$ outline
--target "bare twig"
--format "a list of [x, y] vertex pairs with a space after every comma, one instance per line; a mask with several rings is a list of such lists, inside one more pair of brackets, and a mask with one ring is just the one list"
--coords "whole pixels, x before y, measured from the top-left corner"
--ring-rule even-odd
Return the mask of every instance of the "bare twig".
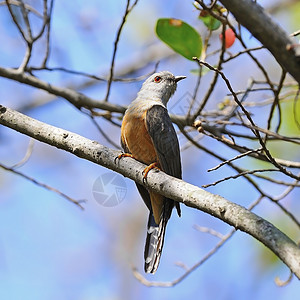
[[[286, 71], [283, 70], [281, 76], [277, 89], [274, 92], [274, 100], [272, 104], [267, 122], [267, 129], [268, 131], [271, 127], [271, 123], [275, 107], [277, 107], [278, 111], [278, 124], [276, 128], [275, 132], [278, 133], [281, 123], [281, 111], [279, 99], [279, 95], [284, 83], [284, 81], [286, 77]], [[266, 135], [265, 138], [265, 142], [267, 141], [268, 135]]]
[[114, 73], [114, 67], [116, 54], [120, 37], [121, 33], [126, 21], [128, 15], [132, 10], [137, 3], [139, 1], [137, 0], [133, 3], [131, 7], [130, 6], [130, 0], [127, 0], [127, 2], [124, 15], [123, 16], [120, 26], [117, 32], [116, 38], [114, 43], [114, 47], [112, 59], [111, 63], [109, 79], [108, 80], [106, 96], [105, 95], [104, 101], [108, 101], [109, 96], [112, 82]]
[[224, 239], [224, 235], [210, 228], [205, 227], [197, 225], [192, 226], [197, 230], [201, 232], [207, 233], [211, 235], [219, 238], [220, 239]]
[[11, 167], [11, 169], [15, 169], [20, 167], [22, 166], [28, 161], [32, 154], [33, 150], [34, 143], [34, 139], [30, 138], [29, 141], [29, 142], [25, 156], [23, 157], [21, 161], [20, 161], [16, 164]]
[[[133, 268], [133, 273], [136, 278], [143, 284], [147, 286], [160, 287], [171, 287], [176, 285], [182, 281], [189, 275], [202, 265], [204, 263], [222, 247], [231, 237], [235, 234], [236, 230], [231, 230], [228, 234], [222, 237], [220, 242], [212, 249], [197, 263], [191, 267], [192, 268], [187, 269], [185, 273], [175, 280], [167, 282], [159, 282], [149, 281], [142, 276], [137, 270], [136, 268]], [[250, 204], [249, 210], [252, 210], [255, 206], [259, 204], [263, 197], [259, 197], [251, 206]]]
[[293, 109], [294, 119], [297, 126], [300, 131], [300, 119], [297, 108], [297, 104], [299, 99], [300, 88], [300, 84], [299, 87], [295, 96], [293, 104]]
[[[11, 1], [7, 0], [5, 0], [7, 6], [10, 14], [12, 18], [12, 19], [20, 33], [25, 41], [27, 41], [27, 38], [25, 33], [19, 23], [11, 7]], [[21, 2], [19, 2], [19, 5], [21, 5]]]
[[258, 149], [250, 150], [245, 152], [230, 159], [223, 162], [216, 166], [212, 168], [207, 170], [209, 172], [214, 171], [218, 169], [223, 166], [223, 165], [228, 164], [228, 163], [241, 158], [247, 156], [252, 153], [256, 152], [260, 152], [262, 149], [260, 148]]
[[108, 143], [114, 147], [116, 149], [120, 149], [122, 148], [118, 145], [108, 136], [97, 122], [92, 114], [87, 114], [100, 133]]
[[236, 179], [242, 176], [249, 175], [260, 172], [271, 172], [273, 171], [278, 172], [278, 170], [276, 169], [261, 169], [259, 170], [248, 170], [238, 173], [240, 174], [233, 175], [226, 177], [223, 178], [219, 180], [214, 182], [214, 183], [207, 184], [202, 186], [204, 188], [211, 187], [209, 186], [214, 186], [222, 182], [232, 179]]
[[[248, 0], [241, 1], [239, 0], [220, 0], [221, 3], [234, 15], [238, 22], [248, 29], [273, 55], [278, 62], [282, 66], [300, 83], [300, 70], [298, 61], [294, 51], [290, 50], [289, 47], [292, 43], [288, 36], [264, 11], [262, 7], [256, 2]], [[264, 31], [260, 29], [264, 27]]]
[[12, 168], [5, 166], [2, 164], [0, 164], [0, 167], [5, 170], [8, 171], [9, 171], [26, 179], [39, 186], [56, 193], [71, 202], [75, 204], [82, 209], [84, 209], [84, 208], [81, 203], [86, 201], [84, 200], [76, 200], [68, 196], [57, 189], [54, 188], [46, 184], [42, 183], [31, 177]]
[[51, 0], [50, 3], [49, 11], [48, 13], [47, 4], [47, 0], [46, 3], [46, 12], [44, 8], [44, 23], [46, 26], [46, 32], [47, 30], [46, 37], [46, 49], [44, 58], [42, 62], [42, 67], [43, 69], [46, 68], [50, 53], [50, 39], [51, 27], [52, 15], [54, 4], [54, 0]]
[[[234, 98], [234, 99], [245, 115], [253, 127], [254, 129], [256, 126], [247, 110], [245, 109], [238, 99], [233, 90], [229, 81], [223, 72], [213, 67], [207, 63], [199, 60], [199, 59], [195, 57], [194, 60], [198, 61], [199, 64], [203, 64], [204, 65], [210, 69], [216, 72], [221, 76], [230, 92], [231, 92]], [[258, 139], [267, 157], [272, 164], [279, 169], [282, 173], [286, 174], [286, 175], [298, 180], [299, 178], [298, 176], [289, 171], [277, 162], [276, 161], [272, 156], [261, 137], [259, 131], [255, 129], [252, 130], [252, 131]]]
[[[28, 4], [25, 4], [25, 9], [31, 12], [37, 16], [37, 17], [42, 18], [43, 18], [42, 13], [41, 15], [39, 11], [38, 11]], [[22, 3], [18, 0], [8, 0], [9, 4], [16, 6], [20, 6], [21, 4]], [[5, 4], [7, 7], [7, 1], [2, 1], [4, 2], [0, 2], [0, 6], [4, 6]]]
[[167, 282], [159, 282], [151, 281], [147, 280], [136, 268], [132, 268], [133, 274], [136, 278], [138, 280], [143, 284], [146, 286], [157, 287], [172, 287], [183, 281], [184, 279], [198, 268], [204, 263], [222, 247], [234, 234], [237, 230], [232, 230], [231, 232], [224, 236], [222, 240], [211, 250], [197, 263], [186, 271], [184, 274], [175, 280]]

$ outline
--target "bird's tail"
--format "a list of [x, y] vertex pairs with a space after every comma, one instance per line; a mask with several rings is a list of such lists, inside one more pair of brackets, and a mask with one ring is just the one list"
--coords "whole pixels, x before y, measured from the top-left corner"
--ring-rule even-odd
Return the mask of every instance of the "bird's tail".
[[146, 240], [144, 256], [145, 262], [144, 268], [146, 273], [155, 273], [158, 267], [162, 251], [164, 240], [165, 230], [167, 222], [162, 217], [159, 224], [156, 224], [154, 217], [152, 212], [150, 211], [147, 228], [147, 236]]
[[152, 211], [150, 211], [147, 228], [147, 234], [145, 248], [144, 256], [145, 262], [144, 268], [146, 273], [155, 273], [157, 269], [159, 264], [163, 246], [166, 227], [168, 221], [170, 217], [172, 209], [174, 205], [172, 200], [165, 199], [165, 203], [159, 224], [156, 223], [153, 215]]

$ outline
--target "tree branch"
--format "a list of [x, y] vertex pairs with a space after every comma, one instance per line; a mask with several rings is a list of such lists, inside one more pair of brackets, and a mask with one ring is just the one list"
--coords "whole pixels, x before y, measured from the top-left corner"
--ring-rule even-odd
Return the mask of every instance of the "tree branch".
[[119, 105], [93, 99], [71, 89], [56, 86], [44, 81], [43, 81], [36, 77], [19, 71], [15, 69], [9, 68], [4, 68], [0, 67], [0, 76], [6, 78], [35, 87], [55, 95], [59, 97], [62, 97], [77, 107], [84, 107], [97, 108], [113, 112], [117, 112], [124, 113], [126, 108]]
[[18, 171], [13, 168], [5, 166], [2, 164], [0, 164], [0, 168], [13, 173], [26, 179], [39, 186], [56, 193], [71, 202], [75, 204], [83, 210], [84, 208], [81, 203], [85, 202], [85, 200], [76, 200], [70, 197], [64, 193], [55, 188], [50, 186], [50, 185], [43, 183], [39, 181], [34, 178], [27, 175]]
[[143, 172], [145, 165], [131, 158], [123, 158], [116, 161], [116, 156], [121, 153], [101, 145], [97, 141], [92, 141], [79, 135], [44, 123], [29, 117], [6, 107], [0, 105], [0, 124], [6, 126], [40, 141], [50, 145], [69, 152], [77, 156], [98, 164], [117, 172], [145, 186], [150, 189], [176, 201], [184, 203], [186, 206], [198, 209], [222, 220], [237, 229], [247, 233], [261, 242], [278, 256], [291, 270], [300, 280], [300, 249], [292, 240], [269, 222], [260, 217], [241, 206], [231, 202], [218, 195], [212, 194], [198, 187], [167, 175], [160, 171], [155, 172], [151, 171], [147, 177], [147, 182], [143, 182]]
[[[78, 108], [84, 107], [101, 109], [106, 111], [118, 113], [124, 113], [127, 107], [116, 104], [91, 98], [70, 88], [56, 86], [42, 80], [32, 75], [18, 71], [18, 70], [10, 68], [4, 68], [0, 67], [0, 76], [41, 89], [51, 94], [65, 99]], [[193, 118], [179, 115], [170, 115], [172, 122], [182, 128], [186, 126], [193, 126]], [[228, 133], [223, 129], [203, 123], [201, 125], [204, 130], [214, 134], [216, 136], [220, 136]], [[300, 168], [300, 163], [291, 161], [274, 158], [277, 163], [287, 167], [296, 168]], [[264, 161], [268, 161], [267, 157], [264, 154], [252, 153], [250, 156]], [[245, 152], [243, 148], [237, 145], [226, 144], [228, 146], [242, 153]], [[252, 129], [259, 130], [260, 128], [254, 126]]]
[[252, 34], [255, 37], [269, 50], [280, 65], [294, 77], [296, 81], [300, 84], [300, 61], [299, 56], [297, 56], [292, 46], [293, 42], [282, 28], [278, 25], [268, 16], [260, 5], [256, 2], [248, 0], [219, 0], [235, 17], [239, 23], [249, 30]]

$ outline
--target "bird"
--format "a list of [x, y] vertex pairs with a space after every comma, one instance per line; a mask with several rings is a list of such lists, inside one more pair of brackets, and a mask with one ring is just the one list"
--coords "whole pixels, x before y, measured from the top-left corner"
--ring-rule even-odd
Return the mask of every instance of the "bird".
[[[182, 179], [182, 173], [180, 152], [178, 139], [174, 128], [166, 107], [170, 98], [175, 92], [178, 82], [187, 76], [175, 76], [168, 71], [161, 71], [152, 75], [146, 79], [137, 95], [136, 99], [132, 101], [125, 112], [122, 122], [121, 129], [121, 145], [124, 151], [118, 158], [129, 156], [143, 163], [148, 165], [143, 172], [145, 180], [149, 171], [154, 168], [161, 170], [167, 174]], [[165, 197], [147, 189], [143, 185], [136, 183], [137, 188], [144, 202], [149, 210], [149, 214], [147, 226], [147, 234], [144, 253], [144, 269], [146, 273], [155, 273], [159, 264], [162, 251], [167, 223], [175, 205], [179, 218], [181, 214], [179, 203]]]

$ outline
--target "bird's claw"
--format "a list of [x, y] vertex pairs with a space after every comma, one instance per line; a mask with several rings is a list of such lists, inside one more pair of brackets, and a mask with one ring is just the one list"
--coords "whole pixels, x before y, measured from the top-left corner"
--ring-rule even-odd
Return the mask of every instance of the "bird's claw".
[[155, 162], [153, 163], [152, 163], [144, 169], [142, 173], [143, 175], [143, 182], [144, 184], [147, 180], [147, 176], [150, 170], [155, 169], [160, 170], [158, 166], [158, 164], [159, 163]]
[[114, 163], [116, 163], [116, 161], [124, 157], [129, 157], [133, 158], [133, 155], [129, 153], [122, 153], [120, 154], [114, 159]]

